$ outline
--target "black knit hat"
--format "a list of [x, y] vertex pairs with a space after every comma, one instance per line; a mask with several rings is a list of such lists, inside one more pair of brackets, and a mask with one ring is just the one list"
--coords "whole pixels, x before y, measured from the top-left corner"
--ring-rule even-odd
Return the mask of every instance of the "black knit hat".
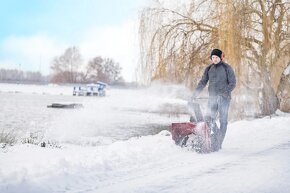
[[222, 59], [222, 51], [219, 49], [213, 49], [211, 53], [211, 59], [213, 55], [215, 55]]

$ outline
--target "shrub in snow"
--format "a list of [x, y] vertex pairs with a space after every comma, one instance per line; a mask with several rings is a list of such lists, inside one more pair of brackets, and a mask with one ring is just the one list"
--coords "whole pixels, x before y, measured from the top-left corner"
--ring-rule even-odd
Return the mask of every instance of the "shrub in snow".
[[28, 133], [26, 137], [22, 139], [22, 143], [25, 144], [30, 144], [37, 145], [43, 147], [49, 147], [60, 148], [60, 146], [57, 142], [48, 140], [44, 140], [44, 137], [42, 132], [31, 132], [29, 133]]
[[2, 130], [0, 133], [0, 148], [2, 148], [6, 147], [7, 143], [9, 145], [13, 145], [16, 141], [16, 136], [14, 132], [13, 131], [7, 132], [6, 130], [6, 132]]
[[39, 144], [41, 147], [48, 147], [57, 148], [61, 148], [61, 147], [58, 143], [54, 141], [51, 141], [47, 140], [49, 141], [44, 141]]
[[25, 143], [37, 145], [40, 144], [43, 137], [42, 133], [38, 132], [29, 132], [26, 137], [22, 139], [22, 143]]

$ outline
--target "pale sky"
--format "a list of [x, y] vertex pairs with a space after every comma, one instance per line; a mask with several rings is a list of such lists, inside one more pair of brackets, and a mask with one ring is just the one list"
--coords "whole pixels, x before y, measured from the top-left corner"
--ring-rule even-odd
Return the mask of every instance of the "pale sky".
[[6, 0], [8, 1], [0, 0], [0, 21], [1, 25], [0, 36], [0, 68], [17, 69], [35, 71], [39, 71], [43, 74], [48, 74], [53, 57], [62, 55], [65, 49], [72, 46], [78, 46], [85, 61], [89, 60], [96, 56], [111, 57], [122, 66], [122, 75], [126, 81], [135, 81], [135, 72], [137, 67], [139, 50], [138, 45], [138, 20], [139, 12], [148, 2], [148, 0], [24, 0]]

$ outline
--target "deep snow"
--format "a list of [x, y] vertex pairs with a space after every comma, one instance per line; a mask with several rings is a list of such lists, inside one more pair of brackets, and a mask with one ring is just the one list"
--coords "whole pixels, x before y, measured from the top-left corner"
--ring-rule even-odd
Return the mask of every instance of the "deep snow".
[[[131, 192], [138, 193], [178, 193], [200, 192], [213, 193], [226, 193], [230, 192], [241, 193], [268, 193], [288, 193], [290, 189], [290, 114], [279, 113], [275, 116], [260, 119], [246, 120], [230, 123], [222, 151], [209, 154], [198, 154], [187, 149], [176, 146], [170, 136], [170, 132], [165, 130], [155, 135], [150, 135], [115, 141], [94, 146], [79, 145], [63, 142], [61, 144], [62, 148], [43, 148], [39, 146], [26, 144], [20, 144], [0, 150], [0, 193], [21, 192], [34, 193], [69, 192], [78, 193], [82, 192], [109, 193]], [[154, 106], [161, 102], [156, 97], [155, 92], [135, 91], [129, 91], [130, 95], [120, 94], [118, 100], [113, 97], [109, 97], [105, 100], [115, 108], [117, 103], [124, 108], [129, 107], [152, 111]], [[181, 102], [175, 98], [159, 94], [167, 104]], [[163, 118], [162, 122], [174, 121], [170, 118]], [[141, 97], [145, 97], [146, 104], [141, 103]], [[134, 115], [129, 118], [140, 120], [138, 116]], [[181, 116], [177, 119], [183, 122], [185, 117]], [[121, 124], [122, 116], [116, 123]], [[138, 115], [141, 111], [129, 111], [134, 112]], [[128, 120], [123, 120], [126, 126]], [[134, 103], [126, 103], [128, 100]]]

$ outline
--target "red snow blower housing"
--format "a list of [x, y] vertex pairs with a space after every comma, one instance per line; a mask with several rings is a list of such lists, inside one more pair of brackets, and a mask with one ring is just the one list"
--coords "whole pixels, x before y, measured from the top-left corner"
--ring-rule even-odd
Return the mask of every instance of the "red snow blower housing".
[[215, 120], [208, 118], [204, 119], [200, 107], [199, 103], [189, 103], [189, 107], [194, 111], [193, 115], [191, 115], [190, 122], [172, 123], [172, 138], [175, 142], [178, 145], [192, 148], [195, 151], [199, 153], [208, 153], [216, 150], [218, 145], [218, 129]]

